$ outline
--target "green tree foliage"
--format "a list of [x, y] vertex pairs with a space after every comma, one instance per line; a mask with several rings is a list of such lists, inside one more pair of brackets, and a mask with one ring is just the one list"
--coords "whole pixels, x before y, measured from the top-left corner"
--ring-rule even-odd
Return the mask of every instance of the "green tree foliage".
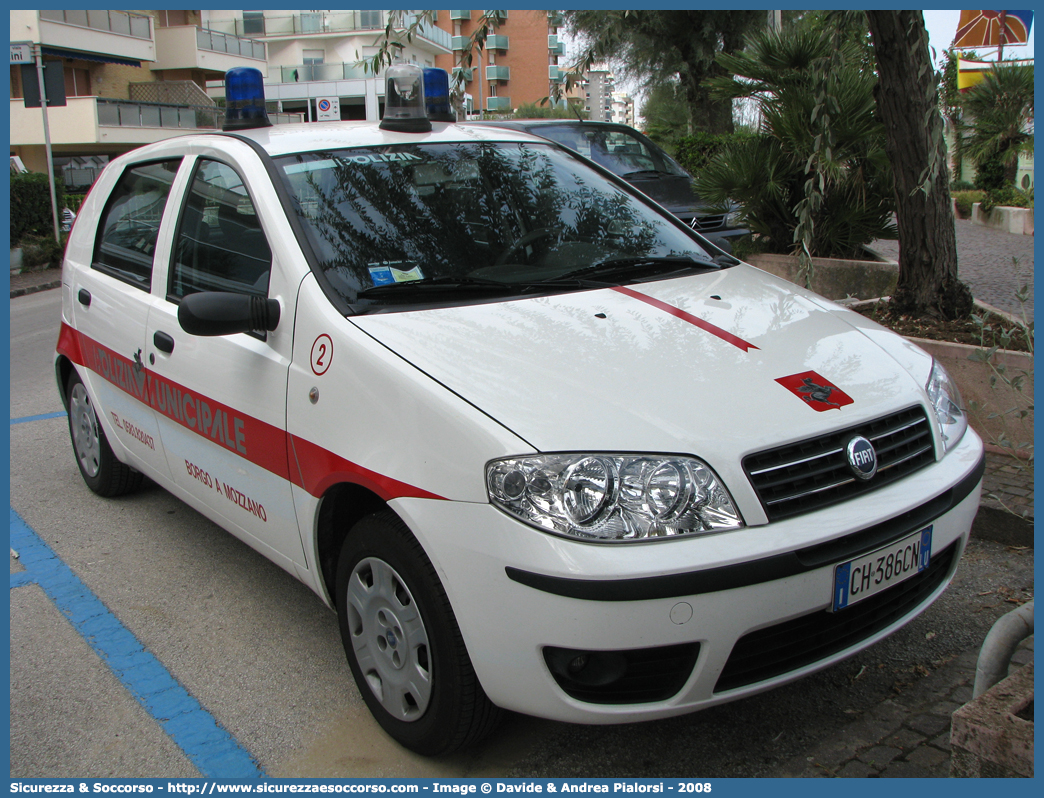
[[572, 72], [580, 75], [598, 60], [621, 66], [623, 73], [652, 85], [675, 80], [688, 113], [687, 125], [689, 132], [699, 129], [714, 133], [731, 132], [733, 128], [731, 103], [727, 100], [711, 97], [704, 83], [707, 78], [724, 73], [715, 60], [718, 53], [729, 53], [741, 47], [746, 32], [765, 23], [765, 11], [709, 10], [572, 10], [564, 13], [567, 28], [581, 38], [587, 47]]
[[645, 134], [669, 152], [676, 153], [678, 141], [684, 136], [688, 125], [688, 113], [684, 97], [677, 82], [663, 82], [652, 85], [646, 95], [645, 101], [641, 107], [640, 112], [645, 121]]
[[711, 158], [696, 180], [696, 192], [715, 204], [732, 198], [743, 206], [747, 224], [772, 251], [810, 256], [853, 257], [862, 245], [879, 238], [896, 237], [891, 218], [894, 208], [891, 174], [884, 147], [884, 132], [875, 112], [873, 73], [862, 68], [864, 54], [859, 43], [839, 41], [834, 31], [804, 25], [779, 32], [762, 31], [751, 35], [743, 52], [719, 55], [717, 61], [730, 75], [709, 82], [714, 95], [724, 98], [747, 98], [757, 104], [763, 120], [759, 133], [731, 143]]
[[978, 61], [979, 55], [974, 51], [966, 51], [960, 54], [951, 49], [946, 51], [943, 58], [937, 63], [940, 69], [939, 94], [941, 111], [953, 135], [953, 150], [951, 156], [954, 177], [959, 178], [963, 171], [964, 145], [963, 98], [958, 85], [959, 58]]
[[1003, 164], [1005, 185], [1013, 185], [1016, 179], [1019, 154], [1033, 152], [1033, 134], [1026, 130], [1027, 121], [1034, 117], [1034, 73], [1032, 65], [1024, 66], [997, 66], [985, 73], [981, 82], [968, 91], [964, 98], [964, 109], [970, 119], [971, 134], [966, 143], [966, 151], [979, 165], [995, 160]]

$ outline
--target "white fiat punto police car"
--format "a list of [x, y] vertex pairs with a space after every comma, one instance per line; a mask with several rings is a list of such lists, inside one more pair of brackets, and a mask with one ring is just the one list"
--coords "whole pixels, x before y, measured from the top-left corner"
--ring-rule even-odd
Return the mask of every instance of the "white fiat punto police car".
[[69, 240], [63, 272], [63, 317], [55, 364], [79, 469], [90, 488], [104, 497], [128, 492], [147, 476], [299, 578], [337, 611], [346, 654], [360, 692], [382, 727], [407, 748], [430, 755], [472, 743], [492, 728], [500, 708], [578, 723], [617, 723], [677, 715], [764, 690], [840, 661], [908, 623], [943, 591], [957, 566], [978, 506], [984, 451], [943, 368], [918, 347], [844, 308], [727, 256], [619, 179], [552, 142], [516, 131], [445, 123], [445, 83], [413, 66], [389, 68], [385, 122], [264, 126], [259, 72], [228, 76], [230, 132], [172, 138], [114, 159], [89, 194]]

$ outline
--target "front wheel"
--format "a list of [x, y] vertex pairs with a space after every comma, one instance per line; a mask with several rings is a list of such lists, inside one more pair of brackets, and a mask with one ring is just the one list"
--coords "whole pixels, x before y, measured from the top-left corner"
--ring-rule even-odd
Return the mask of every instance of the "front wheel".
[[390, 511], [381, 511], [361, 520], [350, 532], [341, 551], [337, 572], [337, 606], [342, 640], [350, 667], [365, 703], [382, 728], [404, 747], [424, 755], [443, 754], [475, 743], [494, 729], [500, 713], [484, 694], [476, 676], [447, 597], [430, 561], [404, 523]]

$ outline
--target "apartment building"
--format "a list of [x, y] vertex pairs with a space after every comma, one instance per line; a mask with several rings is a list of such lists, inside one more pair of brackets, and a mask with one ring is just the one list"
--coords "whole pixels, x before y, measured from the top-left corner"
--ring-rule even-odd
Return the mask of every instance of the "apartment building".
[[[319, 119], [317, 104], [321, 98], [329, 99], [337, 117], [346, 120], [379, 120], [383, 111], [383, 76], [370, 73], [359, 63], [374, 56], [384, 38], [390, 12], [385, 10], [322, 10], [316, 11], [272, 10], [202, 11], [202, 26], [209, 31], [235, 37], [247, 37], [263, 42], [267, 50], [267, 64], [264, 68], [266, 99], [272, 109], [282, 112], [300, 113], [307, 122]], [[450, 34], [435, 25], [422, 24], [410, 42], [401, 39], [397, 54], [402, 60], [422, 66], [435, 66], [439, 56], [447, 56], [452, 52]], [[221, 81], [212, 81], [207, 87], [212, 96], [223, 97]], [[416, 20], [407, 13], [394, 28], [401, 32]]]
[[615, 91], [610, 94], [611, 100], [611, 117], [610, 121], [634, 127], [636, 119], [635, 108], [635, 101], [628, 93], [624, 92]]
[[585, 75], [585, 80], [581, 85], [581, 94], [585, 103], [584, 108], [588, 112], [590, 120], [610, 122], [614, 121], [612, 113], [613, 103], [612, 96], [615, 89], [615, 79], [612, 73], [604, 66], [595, 66]]
[[[72, 166], [73, 188], [86, 188], [96, 172], [108, 159], [138, 146], [175, 135], [220, 129], [224, 114], [203, 89], [207, 81], [222, 76], [227, 69], [238, 66], [264, 67], [266, 60], [265, 44], [258, 40], [206, 30], [202, 23], [204, 10], [115, 11], [43, 10], [10, 10], [11, 43], [26, 42], [41, 50], [44, 63], [58, 63], [64, 76], [66, 106], [48, 108], [48, 124], [56, 170]], [[42, 110], [24, 107], [21, 65], [10, 66], [10, 149], [31, 171], [46, 171]]]
[[559, 59], [565, 55], [564, 45], [558, 34], [562, 19], [556, 11], [510, 9], [497, 11], [461, 10], [438, 11], [435, 25], [452, 34], [452, 54], [437, 57], [436, 65], [449, 71], [461, 70], [461, 56], [467, 41], [481, 24], [484, 15], [493, 23], [482, 52], [474, 51], [471, 68], [464, 72], [468, 114], [477, 112], [510, 113], [520, 105], [535, 103], [550, 95], [552, 84], [564, 82], [564, 67], [560, 67]]

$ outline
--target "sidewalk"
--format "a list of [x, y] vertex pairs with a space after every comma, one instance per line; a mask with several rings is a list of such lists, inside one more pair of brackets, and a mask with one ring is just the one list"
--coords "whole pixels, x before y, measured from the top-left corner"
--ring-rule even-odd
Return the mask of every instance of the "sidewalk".
[[18, 274], [12, 274], [10, 278], [10, 297], [15, 298], [40, 291], [61, 287], [61, 269], [54, 268], [52, 269], [34, 271]]
[[[974, 648], [959, 656], [891, 699], [882, 702], [843, 729], [835, 738], [822, 742], [806, 754], [795, 757], [769, 776], [773, 777], [910, 778], [946, 778], [950, 776], [950, 729], [952, 713], [972, 699], [978, 653]], [[1033, 661], [1033, 637], [1029, 637], [1012, 658], [1011, 671]]]

